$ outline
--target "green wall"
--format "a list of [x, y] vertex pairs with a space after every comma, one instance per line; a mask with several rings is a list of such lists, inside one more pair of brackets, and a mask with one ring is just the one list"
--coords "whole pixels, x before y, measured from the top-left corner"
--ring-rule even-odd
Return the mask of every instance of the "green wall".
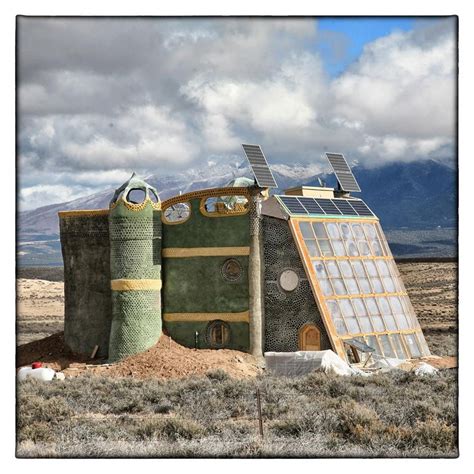
[[[239, 313], [249, 310], [248, 256], [229, 256], [164, 258], [162, 263], [163, 279], [163, 313]], [[185, 223], [171, 225], [163, 224], [163, 248], [230, 247], [246, 247], [250, 245], [249, 224], [249, 215], [214, 217], [203, 216], [200, 211], [200, 198], [190, 200], [191, 216]], [[164, 326], [171, 337], [185, 346], [195, 347], [195, 332], [199, 331], [199, 348], [209, 348], [205, 335], [208, 322], [164, 322]], [[231, 330], [230, 340], [227, 348], [242, 350], [248, 350], [249, 344], [248, 323], [228, 323]], [[242, 267], [242, 275], [238, 281], [227, 281], [222, 274], [223, 263], [230, 258], [236, 258]]]

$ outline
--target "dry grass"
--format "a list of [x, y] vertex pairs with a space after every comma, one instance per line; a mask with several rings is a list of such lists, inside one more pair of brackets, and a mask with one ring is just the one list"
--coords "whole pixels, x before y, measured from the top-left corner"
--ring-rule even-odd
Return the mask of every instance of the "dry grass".
[[[341, 457], [352, 456], [395, 457], [417, 456], [426, 457], [457, 457], [456, 371], [445, 371], [436, 376], [417, 377], [405, 372], [377, 375], [370, 378], [345, 378], [316, 373], [300, 378], [262, 376], [254, 380], [237, 380], [218, 372], [205, 377], [163, 381], [85, 377], [47, 384], [34, 381], [21, 382], [18, 387], [18, 456], [23, 457], [164, 457], [274, 457]], [[258, 434], [255, 392], [257, 384], [261, 390], [265, 437], [262, 441]]]

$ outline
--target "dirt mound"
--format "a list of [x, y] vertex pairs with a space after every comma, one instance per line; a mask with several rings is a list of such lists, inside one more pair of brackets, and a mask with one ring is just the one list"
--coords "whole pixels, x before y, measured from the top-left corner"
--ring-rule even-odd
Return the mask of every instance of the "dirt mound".
[[180, 378], [195, 374], [204, 374], [211, 370], [221, 369], [227, 372], [230, 376], [239, 378], [256, 376], [259, 371], [254, 357], [249, 354], [237, 351], [225, 349], [218, 350], [190, 349], [180, 345], [167, 336], [163, 335], [155, 346], [144, 352], [127, 358], [115, 364], [105, 364], [105, 360], [91, 360], [86, 357], [73, 354], [65, 347], [63, 333], [59, 333], [52, 336], [17, 347], [17, 367], [30, 364], [34, 361], [42, 361], [44, 366], [63, 371], [67, 377], [74, 377], [85, 373], [89, 374], [116, 377], [155, 378]]

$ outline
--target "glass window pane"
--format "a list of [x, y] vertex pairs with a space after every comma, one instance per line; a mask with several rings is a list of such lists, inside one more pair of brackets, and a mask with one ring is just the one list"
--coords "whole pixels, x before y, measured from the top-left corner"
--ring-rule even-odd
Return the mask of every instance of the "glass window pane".
[[382, 315], [390, 315], [391, 313], [391, 308], [387, 299], [388, 298], [382, 297], [378, 297], [377, 300]]
[[359, 285], [361, 293], [362, 294], [368, 294], [372, 293], [372, 289], [370, 285], [369, 280], [366, 278], [358, 278], [357, 281]]
[[323, 223], [319, 222], [313, 222], [313, 229], [318, 239], [321, 238], [326, 239], [328, 238], [325, 227], [324, 227]]
[[367, 256], [371, 255], [371, 251], [366, 241], [359, 241], [358, 243], [358, 247], [361, 255], [363, 256]]
[[340, 224], [340, 232], [342, 236], [342, 238], [346, 240], [349, 239], [353, 239], [351, 230], [349, 224], [345, 223], [341, 223], [343, 224]]
[[381, 316], [377, 315], [373, 315], [372, 314], [371, 319], [374, 329], [375, 332], [382, 332], [386, 330], [385, 327], [384, 323]]
[[338, 239], [340, 238], [338, 226], [336, 223], [327, 223], [326, 225], [327, 231], [331, 239]]
[[354, 317], [345, 317], [345, 321], [349, 332], [350, 333], [356, 334], [361, 332], [357, 319]]
[[307, 247], [309, 253], [311, 257], [315, 257], [320, 256], [320, 253], [315, 240], [306, 240], [305, 243]]
[[405, 342], [410, 352], [412, 357], [420, 357], [421, 355], [420, 349], [419, 349], [417, 341], [414, 335], [415, 334], [405, 334], [404, 336]]
[[347, 260], [341, 260], [337, 263], [339, 263], [339, 267], [344, 277], [353, 277], [353, 272], [352, 268], [350, 264]]
[[347, 290], [345, 285], [342, 279], [338, 278], [336, 278], [332, 280], [332, 283], [336, 294], [339, 295], [345, 295], [347, 294]]
[[374, 298], [365, 298], [365, 302], [370, 315], [375, 315], [379, 314], [379, 310], [378, 307]]
[[405, 359], [409, 357], [408, 356], [404, 351], [400, 336], [399, 334], [393, 334], [389, 336], [389, 337], [395, 350], [397, 357], [401, 359]]
[[383, 260], [376, 260], [375, 262], [380, 275], [381, 276], [389, 276], [390, 274], [390, 272], [387, 263]]
[[371, 281], [373, 289], [374, 289], [374, 293], [382, 293], [384, 292], [382, 284], [380, 279], [378, 278], [371, 278]]
[[353, 298], [352, 301], [356, 314], [359, 316], [368, 315], [367, 310], [363, 301], [363, 299], [359, 298]]
[[352, 240], [347, 240], [346, 243], [347, 251], [348, 255], [352, 257], [359, 256], [359, 252], [357, 247], [354, 241]]
[[359, 316], [358, 319], [359, 319], [359, 323], [361, 328], [361, 332], [365, 333], [369, 333], [374, 331], [371, 324], [370, 320], [368, 316]]
[[333, 256], [333, 252], [328, 240], [318, 240], [319, 245], [323, 256]]
[[363, 265], [361, 261], [359, 260], [351, 262], [356, 276], [361, 277], [366, 277], [366, 273]]
[[425, 356], [429, 356], [430, 354], [429, 348], [423, 335], [421, 332], [416, 333], [418, 340], [422, 355]]
[[389, 302], [392, 308], [392, 312], [395, 314], [403, 313], [403, 311], [399, 298], [396, 296], [390, 296], [392, 297], [388, 297]]
[[411, 327], [416, 327], [418, 326], [418, 322], [416, 316], [412, 307], [409, 300], [408, 296], [401, 296], [400, 298], [402, 305], [404, 309], [404, 313], [408, 320]]
[[385, 324], [388, 330], [391, 331], [397, 331], [398, 329], [397, 325], [396, 324], [394, 316], [391, 314], [389, 314], [384, 316]]
[[382, 347], [385, 357], [396, 357], [396, 355], [391, 346], [390, 343], [389, 339], [387, 335], [381, 335], [380, 337], [379, 335], [379, 340], [382, 346]]
[[373, 255], [378, 256], [382, 256], [383, 254], [380, 244], [375, 240], [370, 241], [370, 242], [372, 249]]
[[364, 264], [367, 272], [369, 276], [374, 277], [378, 277], [378, 275], [374, 262], [370, 260], [364, 260]]
[[395, 292], [395, 286], [393, 280], [392, 281], [391, 277], [384, 277], [382, 279], [385, 290], [387, 293], [391, 293]]
[[328, 278], [325, 267], [322, 261], [318, 260], [317, 261], [313, 261], [313, 266], [317, 275], [318, 279], [327, 278]]
[[373, 224], [364, 223], [363, 226], [367, 236], [369, 239], [373, 239], [377, 237], [376, 229], [375, 228]]
[[327, 300], [327, 305], [338, 334], [343, 335], [347, 333], [347, 331], [338, 305], [335, 300]]
[[320, 280], [320, 282], [319, 282], [322, 289], [324, 295], [327, 296], [333, 295], [333, 291], [332, 286], [329, 280]]
[[311, 228], [311, 224], [308, 222], [300, 222], [299, 224], [302, 235], [304, 239], [313, 239], [315, 238]]
[[347, 278], [344, 280], [349, 294], [360, 294], [360, 292], [359, 288], [355, 279], [351, 278]]
[[328, 260], [330, 261], [326, 261], [326, 264], [327, 272], [330, 277], [339, 277], [341, 276], [338, 265], [337, 264], [335, 260]]
[[365, 235], [360, 224], [352, 224], [352, 229], [354, 234], [357, 239], [365, 239]]
[[372, 335], [368, 335], [367, 338], [367, 343], [371, 348], [375, 349], [375, 350], [377, 354], [381, 354], [381, 352], [376, 336]]
[[344, 316], [345, 317], [351, 317], [355, 316], [355, 314], [353, 308], [349, 299], [340, 299], [339, 301], [339, 305]]
[[345, 256], [346, 254], [346, 250], [342, 240], [333, 240], [332, 242], [334, 250], [335, 255], [338, 256]]
[[402, 314], [395, 314], [395, 316], [394, 316], [399, 329], [401, 330], [410, 329], [410, 325], [405, 315], [401, 313]]

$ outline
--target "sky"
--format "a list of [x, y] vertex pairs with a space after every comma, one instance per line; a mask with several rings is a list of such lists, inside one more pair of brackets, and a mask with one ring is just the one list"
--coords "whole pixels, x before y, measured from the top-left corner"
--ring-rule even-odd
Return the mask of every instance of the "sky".
[[271, 163], [306, 165], [323, 161], [324, 151], [344, 152], [350, 162], [372, 167], [399, 161], [437, 160], [451, 163], [455, 160], [456, 120], [456, 26], [454, 18], [256, 18], [199, 18], [19, 18], [17, 25], [17, 154], [20, 211], [69, 200], [122, 184], [134, 170], [140, 175], [169, 175], [183, 170], [218, 163], [243, 158], [240, 143], [259, 143]]

